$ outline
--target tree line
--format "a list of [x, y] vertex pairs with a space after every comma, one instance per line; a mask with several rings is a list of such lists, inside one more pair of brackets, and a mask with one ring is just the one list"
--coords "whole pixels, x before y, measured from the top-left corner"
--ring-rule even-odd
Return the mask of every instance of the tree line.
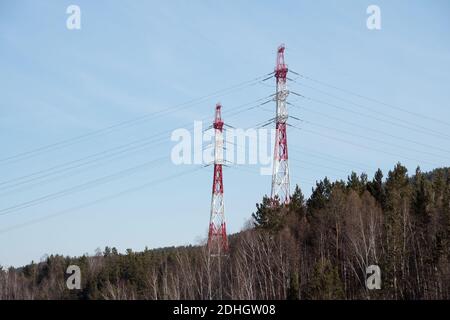
[[[107, 247], [93, 256], [69, 257], [53, 254], [37, 264], [33, 262], [21, 268], [0, 269], [0, 299], [450, 299], [450, 168], [440, 168], [424, 174], [418, 167], [413, 175], [409, 176], [405, 167], [398, 163], [385, 177], [379, 169], [371, 180], [364, 174], [351, 173], [347, 181], [331, 181], [327, 178], [317, 182], [309, 198], [305, 199], [299, 187], [295, 188], [289, 204], [283, 205], [267, 196], [257, 205], [250, 221], [242, 231], [229, 237], [230, 247], [228, 255], [211, 257], [204, 245], [154, 249], [136, 253], [129, 249], [125, 254], [118, 253], [116, 249]], [[70, 265], [77, 265], [81, 268], [82, 286], [81, 290], [67, 290], [65, 269]], [[381, 290], [369, 290], [366, 285], [366, 267], [377, 264], [381, 271]]]

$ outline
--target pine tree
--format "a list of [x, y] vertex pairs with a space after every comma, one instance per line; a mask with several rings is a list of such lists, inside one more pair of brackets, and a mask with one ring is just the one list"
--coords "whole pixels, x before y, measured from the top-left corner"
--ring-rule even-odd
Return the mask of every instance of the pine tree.
[[252, 214], [256, 228], [264, 229], [269, 231], [276, 232], [282, 228], [283, 224], [284, 217], [282, 214], [282, 207], [279, 202], [268, 197], [264, 196], [261, 204], [256, 205], [258, 211]]
[[306, 209], [304, 196], [301, 190], [297, 184], [294, 191], [294, 192], [291, 196], [289, 206], [289, 211], [294, 214], [298, 219], [302, 219], [306, 214]]
[[367, 183], [367, 188], [370, 193], [375, 198], [382, 208], [385, 208], [386, 204], [386, 196], [385, 189], [383, 183], [383, 174], [380, 168], [376, 172], [372, 181]]
[[361, 195], [366, 189], [367, 181], [367, 175], [364, 173], [361, 174], [361, 176], [358, 176], [356, 172], [352, 172], [350, 176], [348, 176], [348, 179], [346, 187], [349, 189], [356, 191], [357, 193]]
[[313, 188], [311, 196], [308, 200], [307, 203], [308, 211], [312, 213], [315, 209], [316, 210], [324, 208], [326, 203], [330, 196], [331, 192], [332, 186], [328, 178], [325, 178], [324, 180], [316, 183], [316, 187], [314, 188]]
[[344, 292], [342, 282], [339, 276], [338, 269], [332, 265], [328, 259], [321, 260], [316, 263], [313, 273], [312, 277], [307, 286], [306, 293], [306, 297], [313, 300], [322, 299], [330, 300], [333, 299], [344, 299]]
[[413, 182], [413, 195], [412, 204], [414, 216], [418, 223], [421, 228], [425, 228], [430, 220], [430, 211], [429, 213], [430, 198], [428, 188], [428, 181], [424, 177], [419, 167], [417, 167]]
[[386, 203], [384, 224], [386, 239], [386, 253], [383, 260], [384, 268], [386, 276], [386, 286], [391, 292], [394, 298], [398, 298], [402, 293], [400, 286], [401, 280], [405, 278], [406, 258], [406, 254], [405, 250], [407, 237], [406, 230], [407, 230], [406, 223], [409, 214], [410, 190], [409, 179], [407, 175], [407, 168], [398, 163], [392, 171], [389, 171], [388, 178], [386, 182]]

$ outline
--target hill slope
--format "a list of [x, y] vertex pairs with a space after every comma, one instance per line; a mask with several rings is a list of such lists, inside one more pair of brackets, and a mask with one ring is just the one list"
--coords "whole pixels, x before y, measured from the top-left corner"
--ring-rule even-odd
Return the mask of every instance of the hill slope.
[[[283, 207], [265, 196], [253, 215], [255, 225], [230, 237], [230, 251], [228, 257], [210, 257], [204, 246], [174, 247], [119, 254], [115, 248], [107, 248], [96, 256], [66, 257], [55, 255], [49, 256], [46, 261], [37, 264], [33, 263], [21, 268], [0, 271], [0, 299], [264, 299], [450, 299], [450, 168], [441, 168], [425, 174], [418, 170], [410, 178], [405, 168], [399, 164], [384, 179], [380, 170], [370, 182], [366, 175], [351, 174], [346, 182], [342, 181], [331, 182], [327, 179], [318, 182], [310, 198], [305, 201], [299, 187], [295, 191], [289, 205]], [[67, 290], [65, 269], [72, 264], [81, 267], [82, 290]], [[369, 291], [365, 286], [366, 269], [370, 265], [378, 265], [381, 271], [382, 289]]]

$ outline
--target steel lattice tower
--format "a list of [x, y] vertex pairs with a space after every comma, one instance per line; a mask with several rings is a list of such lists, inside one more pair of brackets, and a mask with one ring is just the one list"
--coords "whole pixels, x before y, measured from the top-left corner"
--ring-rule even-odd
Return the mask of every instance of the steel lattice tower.
[[284, 59], [284, 45], [280, 45], [277, 51], [277, 62], [275, 70], [276, 86], [276, 129], [273, 164], [272, 184], [271, 195], [272, 199], [278, 198], [278, 201], [282, 204], [288, 203], [290, 198], [290, 187], [289, 172], [288, 157], [287, 134], [286, 128], [287, 126], [288, 113], [286, 100], [289, 93], [286, 82], [288, 69]]
[[214, 171], [212, 191], [211, 210], [208, 238], [208, 248], [211, 255], [220, 255], [225, 254], [228, 250], [228, 244], [224, 211], [223, 182], [223, 173], [222, 169], [223, 161], [223, 150], [224, 146], [223, 133], [223, 127], [224, 123], [221, 117], [221, 105], [217, 103], [215, 110], [215, 119], [213, 123], [213, 127], [215, 131]]

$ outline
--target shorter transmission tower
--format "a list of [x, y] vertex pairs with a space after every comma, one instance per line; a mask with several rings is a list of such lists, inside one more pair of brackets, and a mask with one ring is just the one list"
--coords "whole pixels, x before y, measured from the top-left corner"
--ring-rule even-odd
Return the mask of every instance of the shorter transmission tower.
[[221, 105], [217, 103], [215, 110], [215, 119], [213, 123], [213, 127], [215, 131], [214, 170], [212, 193], [211, 208], [209, 229], [208, 236], [208, 249], [211, 256], [218, 256], [226, 254], [228, 250], [228, 244], [224, 211], [224, 206], [223, 175], [222, 166], [224, 161], [223, 152], [224, 147], [223, 128], [224, 123], [221, 116]]

